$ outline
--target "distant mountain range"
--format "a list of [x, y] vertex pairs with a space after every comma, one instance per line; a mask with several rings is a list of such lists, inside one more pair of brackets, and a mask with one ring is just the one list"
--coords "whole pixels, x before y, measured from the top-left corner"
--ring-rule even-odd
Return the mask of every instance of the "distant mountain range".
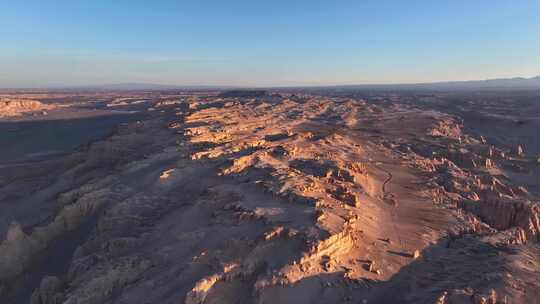
[[[483, 80], [461, 81], [438, 82], [430, 83], [402, 84], [378, 84], [331, 86], [316, 86], [322, 88], [326, 87], [341, 88], [353, 88], [365, 89], [369, 88], [392, 89], [421, 89], [444, 90], [470, 90], [485, 89], [489, 90], [506, 89], [540, 89], [540, 76], [529, 78], [518, 77], [514, 78], [507, 78]], [[234, 89], [240, 87], [226, 86], [193, 86], [167, 85], [143, 83], [126, 83], [122, 84], [114, 84], [88, 87], [88, 88], [111, 90], [165, 90], [184, 89], [207, 90]], [[303, 86], [297, 86], [300, 88]]]
[[97, 85], [81, 87], [80, 88], [96, 89], [111, 90], [124, 90], [128, 91], [133, 90], [149, 90], [153, 91], [166, 90], [202, 90], [225, 89], [229, 89], [233, 87], [229, 86], [224, 86], [202, 85], [169, 85], [146, 83], [121, 83], [117, 84], [111, 84]]
[[[326, 88], [341, 89], [395, 89], [412, 90], [416, 89], [425, 90], [490, 90], [525, 89], [540, 89], [540, 76], [529, 78], [520, 77], [483, 80], [441, 82], [427, 83], [395, 84], [373, 84], [318, 86], [304, 86], [258, 87], [258, 89], [322, 89]], [[37, 88], [36, 89], [82, 90], [100, 90], [123, 91], [149, 91], [172, 90], [227, 90], [245, 88], [240, 86], [197, 85], [168, 85], [148, 83], [120, 83], [116, 84], [111, 84], [80, 86], [73, 86], [63, 85]]]
[[446, 89], [540, 89], [540, 76], [529, 78], [524, 78], [520, 77], [483, 80], [463, 81], [444, 82], [404, 85], [419, 88]]
[[536, 89], [540, 90], [540, 76], [529, 78], [518, 77], [514, 78], [506, 78], [482, 80], [460, 81], [437, 82], [429, 83], [392, 84], [376, 84], [354, 85], [322, 86], [318, 88], [339, 89], [374, 89], [419, 90], [439, 90], [443, 91], [464, 90], [521, 90]]

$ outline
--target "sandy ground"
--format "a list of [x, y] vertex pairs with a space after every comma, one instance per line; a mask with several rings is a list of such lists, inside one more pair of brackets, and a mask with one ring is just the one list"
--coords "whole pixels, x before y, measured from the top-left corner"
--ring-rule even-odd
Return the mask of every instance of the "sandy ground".
[[136, 97], [110, 100], [109, 108], [136, 106], [150, 114], [146, 120], [121, 125], [113, 136], [58, 159], [5, 166], [0, 172], [0, 234], [5, 236], [0, 245], [0, 303], [10, 303], [432, 303], [537, 303], [540, 296], [539, 253], [540, 209], [535, 190], [540, 165], [536, 156], [511, 141], [500, 143], [473, 123], [448, 104], [422, 102], [409, 96], [402, 101], [383, 97], [373, 101], [369, 98], [287, 94], [256, 97], [222, 97], [196, 95], [153, 97], [152, 103], [140, 103]]

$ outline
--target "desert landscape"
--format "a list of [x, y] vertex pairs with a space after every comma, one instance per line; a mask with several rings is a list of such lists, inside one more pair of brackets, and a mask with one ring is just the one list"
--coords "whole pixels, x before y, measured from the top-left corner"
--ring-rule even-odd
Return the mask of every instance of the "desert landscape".
[[[0, 140], [7, 152], [0, 154], [0, 303], [56, 304], [145, 303], [431, 303], [435, 304], [474, 303], [537, 303], [540, 298], [540, 133], [540, 90], [438, 90], [346, 87], [328, 88], [252, 90], [68, 91], [2, 91], [0, 106]], [[55, 146], [53, 138], [60, 136], [65, 145]], [[36, 133], [46, 125], [53, 131]], [[58, 130], [72, 130], [59, 136]]]
[[0, 304], [540, 304], [540, 1], [329, 1], [289, 0], [255, 1], [180, 0], [132, 1], [25, 0], [0, 4], [0, 273]]

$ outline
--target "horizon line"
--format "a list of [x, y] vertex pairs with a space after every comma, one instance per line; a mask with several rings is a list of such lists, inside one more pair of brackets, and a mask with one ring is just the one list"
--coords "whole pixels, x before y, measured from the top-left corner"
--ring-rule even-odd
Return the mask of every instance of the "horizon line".
[[329, 87], [339, 87], [362, 86], [366, 87], [397, 86], [411, 86], [434, 85], [474, 83], [478, 83], [494, 81], [515, 81], [540, 80], [540, 73], [539, 75], [527, 77], [521, 76], [497, 78], [457, 80], [440, 80], [429, 82], [390, 82], [386, 83], [382, 82], [366, 83], [350, 83], [332, 84], [328, 83], [314, 84], [288, 84], [264, 85], [242, 84], [167, 84], [156, 82], [121, 82], [94, 84], [78, 84], [76, 85], [56, 84], [21, 86], [0, 86], [0, 90], [34, 90], [45, 89], [54, 90], [93, 89], [98, 89], [113, 90], [107, 87], [135, 86], [162, 87], [163, 90], [170, 89], [177, 89], [188, 88], [192, 89], [199, 88], [217, 89], [224, 88], [232, 88], [236, 89], [245, 88], [271, 89], [288, 88], [306, 88]]

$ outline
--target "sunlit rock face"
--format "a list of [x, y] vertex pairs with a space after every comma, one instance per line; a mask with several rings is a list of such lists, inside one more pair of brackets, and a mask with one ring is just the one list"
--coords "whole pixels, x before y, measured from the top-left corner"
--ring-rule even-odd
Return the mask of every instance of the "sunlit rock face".
[[30, 113], [41, 115], [47, 115], [47, 111], [55, 108], [55, 105], [50, 105], [44, 104], [36, 100], [25, 99], [11, 98], [0, 98], [0, 118], [5, 117], [15, 117]]

